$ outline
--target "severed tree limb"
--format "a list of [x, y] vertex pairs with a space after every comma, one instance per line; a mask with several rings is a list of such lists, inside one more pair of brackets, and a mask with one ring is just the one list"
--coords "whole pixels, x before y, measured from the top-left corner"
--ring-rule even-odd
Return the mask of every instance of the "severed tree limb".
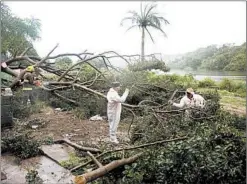
[[189, 137], [181, 137], [177, 138], [168, 140], [163, 140], [150, 143], [143, 144], [141, 145], [135, 146], [124, 148], [122, 148], [118, 149], [105, 152], [98, 156], [101, 156], [108, 153], [116, 152], [124, 150], [130, 150], [142, 148], [155, 145], [160, 144], [166, 143], [168, 142], [179, 141], [187, 139]]
[[89, 151], [94, 153], [98, 153], [102, 152], [100, 150], [95, 148], [85, 147], [79, 145], [75, 143], [70, 141], [71, 140], [65, 139], [61, 139], [63, 140], [57, 140], [53, 142], [56, 143], [62, 143], [62, 142], [66, 143], [71, 146], [76, 148], [82, 151]]
[[93, 155], [93, 154], [88, 151], [87, 152], [87, 153], [98, 167], [101, 168], [99, 167], [103, 167], [103, 166]]
[[88, 64], [100, 73], [102, 72], [95, 67], [89, 63], [87, 62], [94, 59], [95, 59], [102, 56], [98, 55], [96, 55], [96, 56], [89, 58], [85, 60], [83, 60], [80, 56], [78, 57], [82, 60], [78, 62], [73, 65], [64, 72], [57, 81], [59, 81], [57, 82], [61, 81], [62, 78], [71, 70], [76, 66], [82, 64], [83, 63], [87, 63]]
[[[184, 140], [188, 138], [187, 135], [186, 137], [182, 137], [168, 140], [164, 140], [158, 141], [151, 143], [144, 144], [136, 146], [124, 148], [116, 149], [117, 150], [112, 150], [104, 152], [94, 158], [98, 158], [106, 154], [110, 153], [117, 152], [125, 150], [125, 151], [127, 150], [131, 150], [135, 149], [142, 148], [154, 145], [161, 144], [169, 142]], [[93, 161], [91, 160], [87, 162], [79, 165], [75, 167], [70, 170], [71, 172], [76, 170], [87, 165]]]
[[[26, 72], [26, 69], [24, 69], [24, 70], [20, 72], [20, 74], [16, 77], [12, 83], [11, 82], [10, 88], [13, 88], [18, 82], [19, 81], [22, 79]], [[58, 47], [58, 43], [47, 55], [46, 57], [45, 57], [39, 62], [34, 65], [34, 67], [37, 67], [44, 62], [47, 58], [48, 56], [49, 58], [49, 55]]]
[[177, 92], [178, 90], [177, 88], [173, 93], [169, 100], [172, 100]]
[[79, 104], [75, 101], [65, 97], [61, 95], [56, 92], [53, 92], [54, 95], [70, 103], [74, 103], [73, 104], [78, 106]]
[[130, 130], [136, 116], [134, 112], [135, 111], [130, 110], [132, 109], [127, 108], [126, 109], [132, 113], [132, 119], [130, 124], [128, 128], [128, 135], [130, 139]]
[[107, 57], [103, 55], [108, 53], [112, 53], [116, 54], [119, 58], [120, 57], [128, 63], [129, 63], [128, 60], [123, 57], [117, 53], [113, 51], [107, 51], [92, 57], [85, 60], [84, 60], [79, 56], [78, 56], [81, 60], [81, 61], [75, 64], [65, 71], [58, 80], [59, 81], [73, 68], [78, 65], [84, 63], [84, 62], [88, 64], [100, 73], [102, 72], [100, 71], [95, 67], [89, 63], [88, 62], [88, 61], [98, 58], [103, 58], [103, 57], [107, 58]]
[[5, 68], [1, 67], [1, 71], [11, 75], [11, 76], [16, 77], [18, 76], [18, 73], [8, 67]]
[[41, 58], [41, 62], [40, 60], [39, 62], [35, 64], [35, 68], [36, 67], [40, 66], [43, 62], [45, 62], [52, 52], [57, 48], [59, 44], [57, 44], [47, 55], [47, 56], [42, 59]]
[[68, 89], [72, 87], [73, 86], [64, 86], [58, 87], [51, 89], [47, 88], [43, 86], [41, 88], [45, 89], [44, 90], [52, 92], [52, 91], [61, 90]]
[[124, 158], [120, 160], [116, 160], [111, 162], [108, 164], [90, 172], [75, 177], [75, 184], [85, 184], [92, 181], [96, 180], [98, 178], [103, 176], [114, 169], [124, 165], [129, 164], [135, 162], [138, 158], [142, 156], [143, 153], [142, 152], [128, 158]]
[[[76, 88], [82, 89], [97, 95], [102, 97], [106, 99], [107, 99], [107, 97], [101, 93], [86, 87], [78, 84], [73, 84], [73, 86], [78, 87]], [[123, 106], [133, 108], [140, 108], [141, 106], [132, 105], [124, 103], [122, 103]]]
[[[84, 66], [81, 66], [77, 73], [77, 76], [76, 74], [74, 82], [76, 82], [79, 74], [81, 71], [83, 67]], [[83, 59], [84, 61], [86, 59], [87, 55], [85, 55]], [[83, 51], [86, 52], [88, 50]]]
[[21, 54], [20, 57], [24, 56], [32, 47], [30, 47], [26, 48]]
[[[47, 58], [46, 59], [46, 60], [60, 58], [58, 57], [71, 56], [76, 56], [80, 55], [78, 56], [85, 55], [93, 55], [93, 53], [78, 53], [80, 54], [72, 53], [63, 53], [65, 54], [60, 54], [55, 56], [51, 56]], [[27, 60], [27, 56], [17, 56], [17, 57], [6, 60], [7, 65], [8, 64], [12, 64], [10, 63], [17, 61]], [[40, 61], [42, 60], [42, 58], [35, 56], [28, 56], [29, 58], [33, 60]]]

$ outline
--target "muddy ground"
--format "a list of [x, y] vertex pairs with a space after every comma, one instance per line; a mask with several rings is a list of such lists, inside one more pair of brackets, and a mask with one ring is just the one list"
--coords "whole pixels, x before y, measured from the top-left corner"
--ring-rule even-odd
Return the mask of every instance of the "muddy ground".
[[[49, 107], [46, 107], [38, 113], [33, 114], [28, 118], [20, 122], [16, 122], [17, 125], [21, 125], [18, 127], [25, 127], [25, 130], [30, 131], [30, 135], [35, 139], [43, 140], [49, 138], [55, 140], [66, 138], [73, 142], [75, 142], [81, 145], [99, 148], [104, 148], [109, 146], [111, 147], [117, 145], [112, 145], [109, 140], [109, 126], [107, 120], [99, 121], [82, 120], [77, 117], [70, 111], [57, 111], [53, 108]], [[120, 147], [128, 145], [129, 140], [127, 131], [129, 123], [124, 122], [120, 122], [117, 134], [120, 144], [117, 146]], [[31, 125], [35, 124], [36, 122], [43, 125], [38, 125], [38, 127], [32, 127]]]

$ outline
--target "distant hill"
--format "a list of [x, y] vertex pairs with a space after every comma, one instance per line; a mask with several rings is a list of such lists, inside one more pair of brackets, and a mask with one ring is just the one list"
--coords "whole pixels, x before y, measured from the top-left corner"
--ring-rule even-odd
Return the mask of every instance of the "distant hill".
[[246, 69], [246, 42], [240, 46], [236, 46], [232, 44], [225, 44], [221, 46], [213, 45], [211, 45], [205, 48], [200, 48], [192, 52], [190, 52], [180, 55], [167, 56], [166, 60], [165, 60], [168, 66], [168, 67], [172, 68], [181, 69], [190, 68], [195, 70], [202, 69], [210, 70], [227, 71], [245, 71]]

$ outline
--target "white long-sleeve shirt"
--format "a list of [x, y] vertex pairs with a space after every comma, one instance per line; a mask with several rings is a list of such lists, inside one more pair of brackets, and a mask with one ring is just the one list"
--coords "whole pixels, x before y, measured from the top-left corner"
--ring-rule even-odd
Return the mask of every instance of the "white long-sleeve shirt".
[[205, 105], [205, 100], [202, 96], [198, 94], [194, 94], [192, 99], [190, 99], [185, 95], [180, 101], [180, 103], [173, 103], [173, 105], [179, 108], [194, 107], [199, 107], [203, 108]]
[[121, 112], [121, 103], [125, 102], [126, 99], [129, 93], [129, 91], [125, 91], [123, 95], [120, 97], [117, 91], [116, 91], [112, 88], [111, 87], [107, 94], [107, 98], [108, 102], [107, 106], [108, 116], [111, 115], [115, 114], [119, 115]]

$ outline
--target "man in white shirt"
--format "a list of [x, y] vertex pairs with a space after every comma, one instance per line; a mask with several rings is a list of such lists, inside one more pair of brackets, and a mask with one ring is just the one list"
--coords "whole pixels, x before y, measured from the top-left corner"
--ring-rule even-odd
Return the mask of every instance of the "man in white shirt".
[[[197, 107], [203, 108], [205, 105], [205, 100], [201, 95], [197, 94], [195, 94], [193, 89], [192, 88], [188, 88], [186, 91], [186, 95], [180, 100], [180, 103], [174, 103], [171, 101], [169, 101], [169, 104], [171, 104], [176, 107], [178, 108], [182, 108]], [[190, 113], [190, 111], [188, 110], [185, 111], [186, 118], [188, 118]]]
[[125, 102], [126, 99], [129, 93], [129, 88], [128, 90], [127, 88], [121, 98], [118, 93], [118, 92], [120, 89], [120, 84], [119, 82], [116, 82], [112, 83], [112, 88], [108, 91], [107, 96], [108, 103], [107, 106], [107, 113], [109, 124], [110, 141], [115, 143], [117, 144], [119, 143], [117, 139], [116, 134], [119, 122], [120, 122], [121, 111], [122, 107], [121, 108], [121, 103]]

